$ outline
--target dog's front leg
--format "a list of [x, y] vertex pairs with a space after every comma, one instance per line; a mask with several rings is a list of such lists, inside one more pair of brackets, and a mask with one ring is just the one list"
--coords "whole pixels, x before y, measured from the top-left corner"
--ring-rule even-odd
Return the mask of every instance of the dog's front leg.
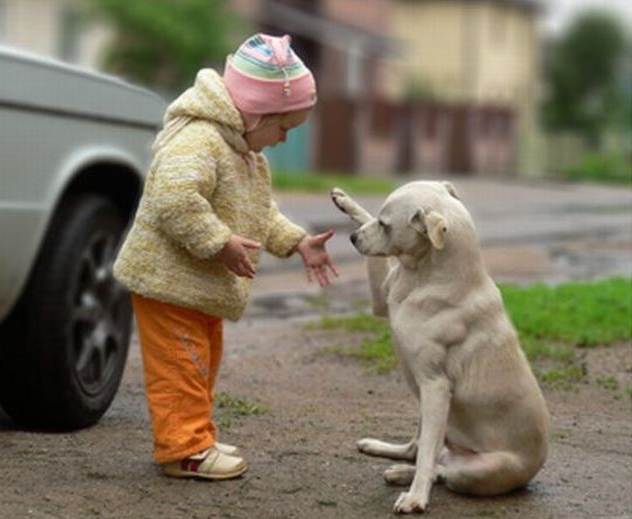
[[418, 442], [418, 446], [415, 475], [410, 489], [400, 495], [394, 506], [394, 511], [399, 513], [424, 512], [427, 506], [431, 489], [436, 477], [436, 462], [444, 444], [450, 401], [450, 383], [445, 377], [438, 377], [431, 380], [424, 381], [420, 384], [421, 400], [420, 398], [422, 423], [421, 432]]
[[373, 314], [378, 317], [388, 317], [387, 294], [387, 288], [385, 282], [391, 267], [388, 258], [380, 257], [367, 257], [367, 269], [372, 302], [372, 306]]
[[338, 188], [333, 188], [330, 194], [332, 200], [337, 207], [343, 212], [349, 216], [352, 220], [361, 225], [365, 224], [373, 218], [371, 214], [362, 207], [354, 200], [342, 190]]

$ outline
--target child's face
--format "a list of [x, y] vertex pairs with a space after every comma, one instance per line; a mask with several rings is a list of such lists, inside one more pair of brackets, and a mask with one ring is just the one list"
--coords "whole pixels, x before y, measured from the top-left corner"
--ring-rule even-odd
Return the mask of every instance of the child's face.
[[245, 138], [251, 150], [259, 153], [265, 146], [273, 146], [281, 142], [285, 142], [288, 131], [302, 124], [307, 120], [310, 110], [304, 110], [292, 112], [284, 114], [275, 114], [263, 116], [256, 128], [245, 133]]

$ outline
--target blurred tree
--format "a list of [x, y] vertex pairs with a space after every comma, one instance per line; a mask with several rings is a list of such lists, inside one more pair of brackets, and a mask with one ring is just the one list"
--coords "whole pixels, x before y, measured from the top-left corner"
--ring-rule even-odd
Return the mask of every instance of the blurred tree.
[[[544, 105], [543, 120], [549, 129], [573, 131], [582, 135], [593, 145], [597, 145], [605, 128], [623, 121], [621, 114], [629, 109], [624, 77], [625, 58], [630, 50], [625, 30], [614, 16], [604, 11], [587, 11], [578, 16], [560, 39], [552, 44], [545, 68], [548, 90], [548, 95]], [[628, 121], [623, 124], [632, 124]]]
[[107, 69], [166, 93], [175, 93], [190, 85], [199, 69], [222, 61], [231, 48], [229, 36], [236, 25], [236, 20], [226, 7], [226, 0], [161, 0], [141, 1], [119, 0], [91, 0], [97, 14], [104, 16], [111, 22], [116, 32], [114, 41], [106, 52], [105, 65]]

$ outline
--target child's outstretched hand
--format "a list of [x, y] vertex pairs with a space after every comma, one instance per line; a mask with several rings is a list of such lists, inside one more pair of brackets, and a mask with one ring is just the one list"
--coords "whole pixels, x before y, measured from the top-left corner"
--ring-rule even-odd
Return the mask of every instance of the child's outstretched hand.
[[297, 251], [301, 254], [306, 270], [308, 282], [311, 282], [314, 276], [322, 287], [331, 284], [327, 269], [328, 269], [337, 277], [338, 273], [332, 262], [330, 257], [325, 248], [325, 244], [334, 234], [333, 230], [328, 231], [314, 236], [307, 235], [297, 246]]
[[258, 242], [233, 234], [228, 241], [215, 257], [220, 261], [232, 272], [241, 277], [254, 278], [256, 272], [254, 267], [247, 254], [248, 250], [258, 250], [261, 246]]

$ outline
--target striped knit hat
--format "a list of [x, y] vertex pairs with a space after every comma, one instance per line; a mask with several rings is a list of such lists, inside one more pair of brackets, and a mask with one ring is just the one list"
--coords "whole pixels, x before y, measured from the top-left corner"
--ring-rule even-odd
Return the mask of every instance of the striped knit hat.
[[300, 110], [312, 107], [316, 101], [316, 87], [312, 73], [290, 47], [290, 36], [276, 37], [264, 34], [256, 34], [245, 41], [238, 49], [236, 53], [228, 57], [224, 72], [224, 83], [237, 108], [248, 118], [249, 113], [256, 116]]

